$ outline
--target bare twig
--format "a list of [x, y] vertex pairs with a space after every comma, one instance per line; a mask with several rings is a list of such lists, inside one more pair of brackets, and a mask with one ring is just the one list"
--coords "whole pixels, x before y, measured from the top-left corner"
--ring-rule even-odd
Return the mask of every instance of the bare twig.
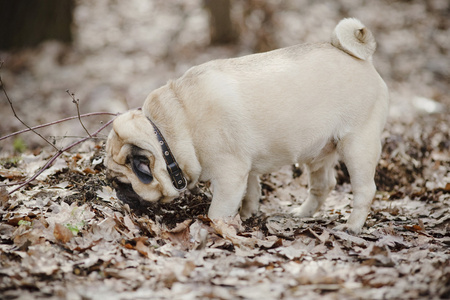
[[[80, 119], [84, 117], [102, 115], [111, 115], [118, 116], [120, 113], [114, 114], [115, 113], [99, 112], [91, 113], [80, 115], [79, 106], [79, 100], [75, 99], [75, 95], [67, 90], [67, 92], [72, 98], [77, 107], [77, 116], [67, 118], [45, 124], [32, 127], [28, 126], [25, 122], [20, 119], [16, 113], [14, 106], [6, 91], [0, 75], [0, 85], [7, 100], [15, 116], [27, 129], [22, 130], [12, 133], [0, 138], [0, 141], [7, 138], [26, 132], [31, 131], [39, 136], [58, 151], [53, 155], [51, 159], [30, 178], [25, 181], [0, 185], [0, 187], [18, 185], [18, 186], [7, 194], [11, 194], [25, 186], [37, 178], [45, 170], [52, 165], [61, 154], [82, 143], [89, 139], [97, 136], [100, 132], [111, 124], [115, 119], [115, 117], [102, 126], [94, 133], [90, 134]], [[80, 123], [89, 136], [81, 139], [63, 148], [59, 149], [48, 140], [37, 132], [34, 130], [71, 120], [76, 119], [77, 117]], [[3, 65], [3, 61], [0, 61], [0, 71]]]
[[[50, 137], [54, 140], [56, 141], [57, 140], [74, 139], [80, 139], [85, 137], [83, 136], [68, 135], [58, 136], [54, 136], [52, 135], [48, 137]], [[95, 140], [103, 140], [106, 138], [102, 137], [97, 137], [91, 136], [90, 139]], [[103, 124], [102, 122], [101, 124]]]
[[113, 118], [91, 135], [91, 137], [86, 137], [67, 146], [66, 147], [59, 150], [53, 156], [39, 171], [30, 178], [23, 182], [16, 184], [19, 184], [19, 186], [8, 193], [9, 194], [11, 194], [15, 192], [28, 184], [38, 177], [45, 170], [52, 165], [59, 156], [63, 153], [93, 137], [94, 137], [111, 124], [115, 119], [116, 118]]
[[92, 137], [88, 130], [87, 129], [84, 125], [81, 119], [79, 107], [79, 99], [75, 99], [75, 94], [69, 92], [71, 91], [67, 90], [66, 91], [72, 99], [72, 102], [76, 105], [78, 118], [81, 125], [85, 131], [88, 135], [90, 137]]
[[[2, 80], [1, 73], [0, 76], [0, 85], [5, 96], [12, 110], [15, 117], [26, 127], [40, 137], [47, 143], [52, 146], [55, 150], [59, 151], [59, 149], [52, 143], [44, 137], [29, 126], [21, 119], [18, 116], [16, 112], [13, 104], [6, 91], [5, 86]], [[0, 64], [0, 71], [3, 65], [3, 61], [1, 61]]]
[[68, 121], [82, 117], [80, 118], [103, 115], [117, 116], [117, 113], [101, 112], [94, 112], [92, 113], [88, 113], [77, 116], [68, 117], [66, 118], [55, 121], [25, 129], [0, 137], [0, 141], [11, 137], [20, 134], [30, 131], [50, 126], [60, 123]]

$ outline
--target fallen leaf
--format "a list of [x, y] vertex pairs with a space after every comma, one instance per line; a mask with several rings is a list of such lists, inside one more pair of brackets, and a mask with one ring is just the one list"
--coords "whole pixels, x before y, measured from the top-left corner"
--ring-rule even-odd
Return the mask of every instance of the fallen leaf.
[[96, 170], [94, 170], [88, 167], [87, 166], [84, 170], [83, 168], [83, 173], [86, 174], [96, 174], [99, 172]]
[[20, 171], [16, 170], [4, 169], [0, 169], [0, 177], [2, 177], [11, 180], [20, 180], [24, 178], [25, 176]]
[[126, 227], [130, 232], [130, 233], [134, 235], [138, 233], [139, 231], [139, 229], [134, 223], [131, 219], [129, 215], [127, 215], [123, 218], [123, 222]]
[[7, 191], [5, 187], [0, 187], [0, 207], [2, 207], [6, 205], [9, 199], [8, 191]]
[[65, 226], [58, 223], [56, 223], [55, 226], [53, 233], [56, 239], [64, 244], [71, 240], [73, 237], [74, 236], [71, 230]]
[[140, 254], [148, 258], [150, 253], [151, 253], [150, 249], [145, 245], [143, 239], [141, 238], [137, 240], [135, 248]]
[[97, 191], [97, 196], [101, 199], [107, 202], [112, 202], [117, 201], [118, 198], [117, 198], [115, 190], [108, 186], [104, 186], [101, 190]]

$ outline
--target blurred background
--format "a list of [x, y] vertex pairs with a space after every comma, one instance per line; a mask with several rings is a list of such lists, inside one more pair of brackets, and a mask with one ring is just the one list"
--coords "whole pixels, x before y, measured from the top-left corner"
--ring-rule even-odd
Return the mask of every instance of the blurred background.
[[[149, 92], [184, 73], [190, 67], [213, 59], [239, 56], [307, 42], [328, 41], [335, 26], [343, 17], [357, 17], [373, 32], [378, 44], [374, 57], [374, 64], [390, 88], [392, 101], [389, 124], [413, 124], [424, 114], [443, 114], [447, 118], [450, 105], [450, 0], [400, 0], [396, 1], [342, 0], [275, 0], [271, 1], [253, 0], [130, 0], [126, 1], [110, 0], [0, 0], [0, 59], [3, 63], [0, 73], [4, 86], [20, 118], [32, 126], [74, 115], [78, 112], [66, 90], [70, 90], [80, 102], [81, 113], [101, 111], [120, 112], [141, 106]], [[57, 125], [42, 131], [44, 135], [51, 136], [57, 146], [66, 145], [71, 136], [85, 136], [84, 128], [76, 121]], [[0, 137], [24, 127], [14, 116], [3, 92], [0, 96]], [[21, 142], [28, 150], [45, 145], [40, 139], [32, 134], [21, 135]], [[92, 132], [109, 117], [92, 117], [85, 120], [86, 125]], [[13, 149], [14, 139], [0, 141], [0, 150], [4, 154]], [[401, 133], [402, 127], [388, 126], [388, 130]]]

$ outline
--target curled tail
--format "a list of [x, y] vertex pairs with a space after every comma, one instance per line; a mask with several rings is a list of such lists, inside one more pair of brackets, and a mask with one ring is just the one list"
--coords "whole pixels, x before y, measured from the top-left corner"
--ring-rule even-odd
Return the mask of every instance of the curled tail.
[[348, 18], [341, 20], [335, 28], [331, 40], [331, 44], [336, 47], [360, 59], [365, 60], [371, 60], [373, 54], [376, 48], [376, 42], [370, 30], [365, 27], [359, 20], [352, 18]]

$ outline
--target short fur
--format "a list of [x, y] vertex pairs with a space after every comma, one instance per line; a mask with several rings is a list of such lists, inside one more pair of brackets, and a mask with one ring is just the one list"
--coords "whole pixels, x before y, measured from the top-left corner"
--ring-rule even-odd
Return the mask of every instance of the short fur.
[[[293, 210], [293, 214], [300, 217], [312, 216], [320, 207], [336, 183], [334, 169], [338, 156], [343, 160], [350, 174], [354, 197], [353, 210], [347, 223], [339, 227], [358, 234], [366, 220], [375, 191], [374, 174], [381, 149], [380, 136], [384, 126], [388, 109], [388, 89], [370, 61], [376, 46], [371, 32], [355, 19], [344, 19], [336, 26], [331, 43], [298, 45], [269, 52], [230, 59], [215, 60], [192, 68], [181, 77], [150, 93], [141, 110], [126, 112], [116, 119], [107, 143], [106, 165], [117, 180], [130, 184], [138, 195], [148, 201], [169, 201], [179, 195], [170, 180], [160, 148], [147, 116], [159, 127], [192, 188], [200, 181], [211, 181], [214, 196], [208, 214], [212, 219], [233, 216], [239, 212], [244, 219], [257, 212], [261, 194], [258, 175], [275, 171], [284, 165], [295, 163], [305, 164], [308, 170], [310, 183], [310, 194], [301, 206]], [[130, 163], [130, 156], [139, 154], [148, 158], [154, 179], [150, 184], [143, 184], [133, 172]]]

